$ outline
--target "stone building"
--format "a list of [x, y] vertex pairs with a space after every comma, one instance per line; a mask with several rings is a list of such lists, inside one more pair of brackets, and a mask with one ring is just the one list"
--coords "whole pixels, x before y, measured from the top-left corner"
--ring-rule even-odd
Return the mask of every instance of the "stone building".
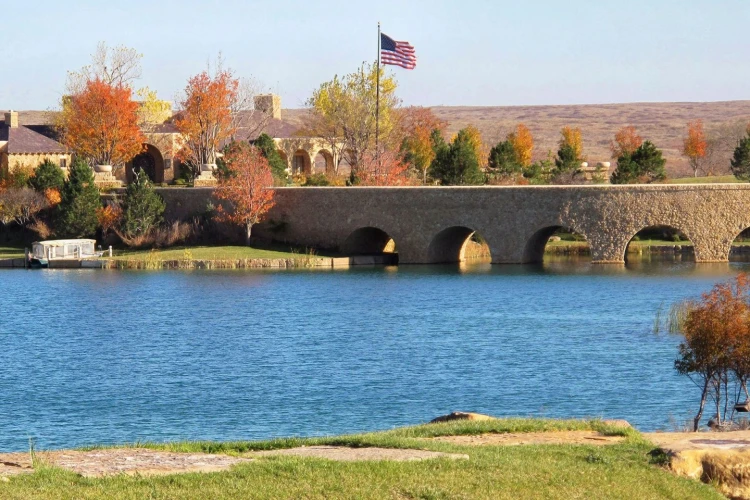
[[71, 160], [71, 156], [61, 144], [43, 133], [38, 128], [27, 126], [20, 120], [19, 113], [15, 111], [4, 112], [4, 119], [0, 124], [0, 175], [21, 169], [31, 171], [44, 161], [48, 160], [66, 170]]
[[[338, 173], [349, 174], [349, 166], [341, 157], [341, 144], [331, 143], [321, 138], [307, 137], [302, 134], [305, 110], [282, 110], [280, 96], [272, 94], [255, 96], [254, 111], [241, 112], [236, 140], [253, 141], [263, 132], [274, 138], [280, 155], [287, 162], [289, 174]], [[34, 168], [45, 159], [49, 159], [64, 168], [71, 162], [71, 154], [57, 141], [56, 132], [52, 125], [53, 113], [26, 110], [25, 112], [7, 112], [5, 122], [0, 122], [0, 167], [10, 171], [22, 165]], [[131, 182], [135, 170], [144, 170], [155, 184], [170, 184], [180, 177], [182, 166], [177, 157], [182, 139], [173, 122], [173, 110], [169, 101], [160, 101], [160, 110], [150, 115], [143, 125], [143, 132], [146, 138], [142, 152], [121, 168], [116, 169], [113, 173], [115, 180], [125, 183]]]

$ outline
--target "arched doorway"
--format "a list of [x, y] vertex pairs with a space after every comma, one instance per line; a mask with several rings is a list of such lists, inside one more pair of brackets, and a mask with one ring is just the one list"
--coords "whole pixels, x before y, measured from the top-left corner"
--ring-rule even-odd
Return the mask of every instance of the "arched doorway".
[[433, 239], [430, 244], [428, 250], [428, 258], [430, 263], [458, 263], [473, 260], [490, 260], [491, 256], [489, 244], [484, 239], [481, 235], [471, 228], [463, 226], [453, 226], [440, 231]]
[[143, 152], [134, 157], [127, 167], [127, 178], [128, 182], [132, 182], [134, 172], [145, 171], [151, 181], [156, 184], [164, 183], [164, 160], [160, 151], [155, 146], [145, 143]]
[[590, 258], [590, 248], [584, 236], [568, 228], [561, 226], [554, 225], [542, 228], [535, 232], [527, 242], [524, 251], [524, 263], [537, 264], [544, 262], [545, 257], [552, 257], [556, 256], [565, 257], [569, 257], [573, 256], [578, 257]]
[[314, 173], [333, 174], [334, 168], [333, 155], [326, 150], [320, 150], [316, 155], [314, 161]]
[[356, 230], [351, 233], [340, 247], [341, 253], [348, 256], [393, 254], [397, 254], [396, 244], [389, 234], [379, 228], [373, 227], [364, 227]]
[[295, 152], [292, 161], [292, 174], [295, 175], [302, 174], [307, 175], [311, 175], [311, 162], [310, 157], [307, 151], [300, 149]]
[[694, 245], [689, 237], [680, 229], [667, 225], [652, 225], [639, 230], [629, 241], [626, 247], [624, 258], [626, 262], [634, 260], [668, 259], [695, 261]]

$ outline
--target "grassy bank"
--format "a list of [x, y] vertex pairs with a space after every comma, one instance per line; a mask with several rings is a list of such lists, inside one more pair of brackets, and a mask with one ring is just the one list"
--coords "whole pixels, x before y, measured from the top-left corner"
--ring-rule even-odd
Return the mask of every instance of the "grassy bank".
[[0, 259], [19, 258], [24, 257], [24, 247], [18, 247], [0, 246]]
[[193, 259], [200, 260], [228, 260], [251, 259], [293, 259], [312, 254], [319, 256], [330, 256], [324, 252], [312, 251], [304, 249], [295, 249], [288, 247], [257, 248], [245, 246], [205, 246], [189, 247], [180, 246], [163, 249], [131, 250], [127, 249], [116, 249], [113, 253], [115, 260], [147, 260], [151, 259], [162, 260], [180, 260], [189, 256]]
[[[225, 472], [148, 477], [121, 476], [98, 479], [86, 479], [62, 470], [41, 465], [34, 474], [14, 477], [7, 483], [0, 483], [0, 497], [4, 499], [96, 499], [185, 498], [208, 499], [263, 498], [459, 499], [576, 498], [664, 498], [721, 499], [712, 487], [671, 475], [649, 455], [653, 448], [636, 431], [606, 428], [597, 422], [512, 419], [484, 422], [447, 423], [414, 427], [378, 433], [315, 439], [283, 439], [261, 442], [209, 443], [183, 443], [147, 446], [172, 451], [241, 454], [251, 451], [319, 444], [413, 448], [467, 454], [468, 460], [441, 459], [412, 462], [338, 462], [321, 459], [283, 456], [261, 457]], [[628, 436], [622, 444], [599, 447], [588, 445], [462, 446], [424, 439], [440, 435], [453, 435], [583, 429], [594, 429]]]

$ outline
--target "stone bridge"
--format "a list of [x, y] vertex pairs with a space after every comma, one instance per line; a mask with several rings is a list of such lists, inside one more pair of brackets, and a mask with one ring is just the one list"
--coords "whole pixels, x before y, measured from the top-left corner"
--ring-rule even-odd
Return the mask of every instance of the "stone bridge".
[[561, 227], [584, 236], [591, 247], [592, 261], [599, 263], [624, 263], [627, 245], [640, 230], [656, 226], [667, 226], [679, 230], [693, 242], [697, 262], [727, 262], [732, 242], [744, 230], [750, 228], [750, 184], [706, 184], [702, 185], [629, 185], [486, 187], [410, 187], [282, 188], [276, 189], [276, 205], [269, 215], [269, 220], [257, 228], [256, 234], [277, 240], [310, 247], [338, 249], [351, 254], [380, 253], [391, 238], [395, 241], [400, 263], [435, 263], [460, 261], [466, 241], [474, 231], [478, 232], [489, 244], [493, 263], [532, 263], [541, 261], [548, 238]]

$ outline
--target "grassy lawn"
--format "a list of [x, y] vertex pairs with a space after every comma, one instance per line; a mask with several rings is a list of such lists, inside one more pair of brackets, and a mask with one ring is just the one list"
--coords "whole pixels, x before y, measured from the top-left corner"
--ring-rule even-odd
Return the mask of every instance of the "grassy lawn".
[[[265, 249], [242, 246], [212, 246], [184, 247], [180, 246], [166, 249], [142, 250], [114, 250], [114, 259], [119, 260], [178, 260], [188, 258], [199, 260], [229, 260], [252, 259], [290, 259], [301, 258], [309, 255], [309, 251], [304, 249], [294, 250], [288, 247], [277, 247]], [[329, 253], [314, 251], [314, 256], [330, 256]]]
[[724, 176], [713, 176], [691, 177], [669, 179], [665, 182], [668, 184], [689, 184], [712, 183], [737, 183], [741, 182], [733, 175], [726, 175]]
[[0, 259], [16, 258], [20, 258], [24, 257], [24, 247], [10, 247], [0, 246]]
[[[315, 458], [285, 457], [262, 457], [224, 472], [148, 477], [121, 476], [98, 479], [83, 478], [63, 470], [41, 465], [34, 474], [12, 477], [8, 483], [0, 483], [0, 498], [7, 499], [127, 499], [152, 498], [166, 499], [305, 498], [412, 499], [629, 498], [723, 499], [711, 486], [674, 476], [652, 459], [649, 453], [654, 447], [643, 440], [637, 432], [602, 428], [597, 422], [512, 419], [506, 420], [426, 425], [378, 433], [315, 439], [283, 439], [265, 442], [203, 443], [182, 443], [146, 446], [172, 451], [241, 454], [250, 451], [318, 444], [415, 448], [467, 454], [470, 460], [441, 459], [410, 462], [338, 462]], [[603, 430], [628, 436], [622, 444], [599, 447], [584, 445], [461, 446], [423, 439], [438, 435], [444, 435], [586, 429]]]

